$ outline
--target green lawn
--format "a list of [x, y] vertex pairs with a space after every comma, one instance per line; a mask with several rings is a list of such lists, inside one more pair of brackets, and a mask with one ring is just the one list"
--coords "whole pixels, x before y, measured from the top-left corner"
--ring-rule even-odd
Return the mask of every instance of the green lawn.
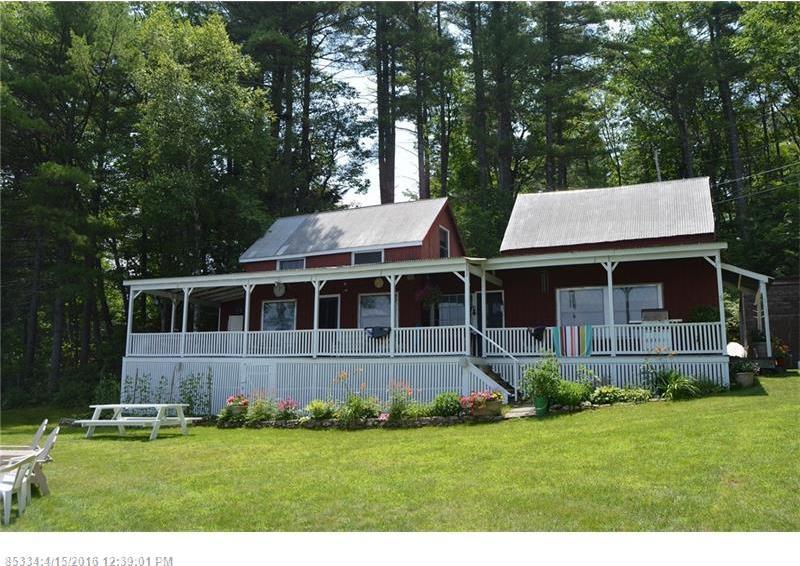
[[[13, 517], [11, 530], [582, 530], [800, 530], [800, 376], [761, 378], [761, 388], [694, 401], [615, 407], [539, 420], [517, 420], [496, 424], [403, 430], [321, 431], [194, 428], [186, 438], [170, 428], [153, 443], [142, 430], [121, 439], [108, 430], [87, 441], [80, 430], [63, 431], [47, 469], [53, 496], [36, 499], [21, 520]], [[1, 444], [23, 443], [31, 436], [43, 410], [4, 411]], [[55, 422], [61, 413], [53, 410], [43, 413]]]

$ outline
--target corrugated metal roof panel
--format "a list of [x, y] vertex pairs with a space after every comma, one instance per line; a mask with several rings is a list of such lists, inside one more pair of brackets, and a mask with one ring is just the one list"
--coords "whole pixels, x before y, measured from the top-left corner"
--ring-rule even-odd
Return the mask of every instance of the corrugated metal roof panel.
[[363, 248], [377, 248], [401, 244], [416, 245], [420, 244], [446, 202], [447, 198], [440, 198], [317, 213], [278, 219], [263, 236], [247, 249], [240, 257], [240, 261], [252, 261], [282, 257], [302, 256]]
[[524, 194], [518, 195], [501, 247], [501, 251], [559, 247], [564, 246], [714, 233], [714, 224], [709, 179], [705, 177], [607, 188]]

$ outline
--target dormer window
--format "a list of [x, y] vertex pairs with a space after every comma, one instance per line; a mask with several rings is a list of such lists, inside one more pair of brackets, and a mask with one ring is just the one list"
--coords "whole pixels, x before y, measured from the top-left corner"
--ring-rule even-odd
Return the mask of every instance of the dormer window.
[[450, 233], [447, 229], [442, 226], [439, 226], [439, 250], [440, 258], [450, 258]]
[[352, 265], [383, 263], [384, 261], [384, 254], [383, 250], [371, 250], [373, 251], [353, 252], [352, 257]]
[[278, 261], [278, 271], [289, 270], [305, 269], [305, 258], [296, 258], [294, 259], [284, 259]]

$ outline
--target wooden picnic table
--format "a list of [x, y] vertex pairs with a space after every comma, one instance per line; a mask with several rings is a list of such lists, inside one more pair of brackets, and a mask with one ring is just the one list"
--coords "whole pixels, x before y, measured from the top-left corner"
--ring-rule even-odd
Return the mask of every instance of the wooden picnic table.
[[[114, 404], [90, 405], [94, 410], [93, 416], [89, 419], [74, 421], [87, 429], [87, 438], [92, 438], [96, 427], [112, 426], [118, 429], [119, 434], [125, 434], [127, 427], [135, 427], [152, 428], [150, 440], [156, 439], [161, 426], [180, 426], [183, 435], [188, 435], [187, 425], [201, 419], [196, 417], [185, 417], [184, 408], [189, 404], [169, 403], [137, 403], [135, 404]], [[134, 410], [155, 410], [156, 416], [124, 416], [123, 412]], [[112, 418], [100, 418], [103, 410], [112, 410]], [[169, 416], [168, 411], [174, 411], [175, 416]]]

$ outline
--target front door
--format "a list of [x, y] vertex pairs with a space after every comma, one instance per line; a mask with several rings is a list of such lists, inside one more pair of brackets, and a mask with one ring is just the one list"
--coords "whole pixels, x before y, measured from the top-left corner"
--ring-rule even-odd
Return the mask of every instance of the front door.
[[[487, 309], [487, 317], [486, 315], [487, 328], [500, 328], [504, 327], [504, 312], [503, 295], [502, 291], [487, 291], [486, 297]], [[472, 298], [473, 302], [472, 315], [472, 325], [484, 332], [484, 330], [481, 326], [482, 317], [481, 315], [482, 305], [480, 293], [475, 293]]]
[[339, 295], [331, 295], [327, 296], [321, 296], [319, 304], [319, 329], [338, 329], [340, 325], [339, 323], [340, 315], [340, 299]]

